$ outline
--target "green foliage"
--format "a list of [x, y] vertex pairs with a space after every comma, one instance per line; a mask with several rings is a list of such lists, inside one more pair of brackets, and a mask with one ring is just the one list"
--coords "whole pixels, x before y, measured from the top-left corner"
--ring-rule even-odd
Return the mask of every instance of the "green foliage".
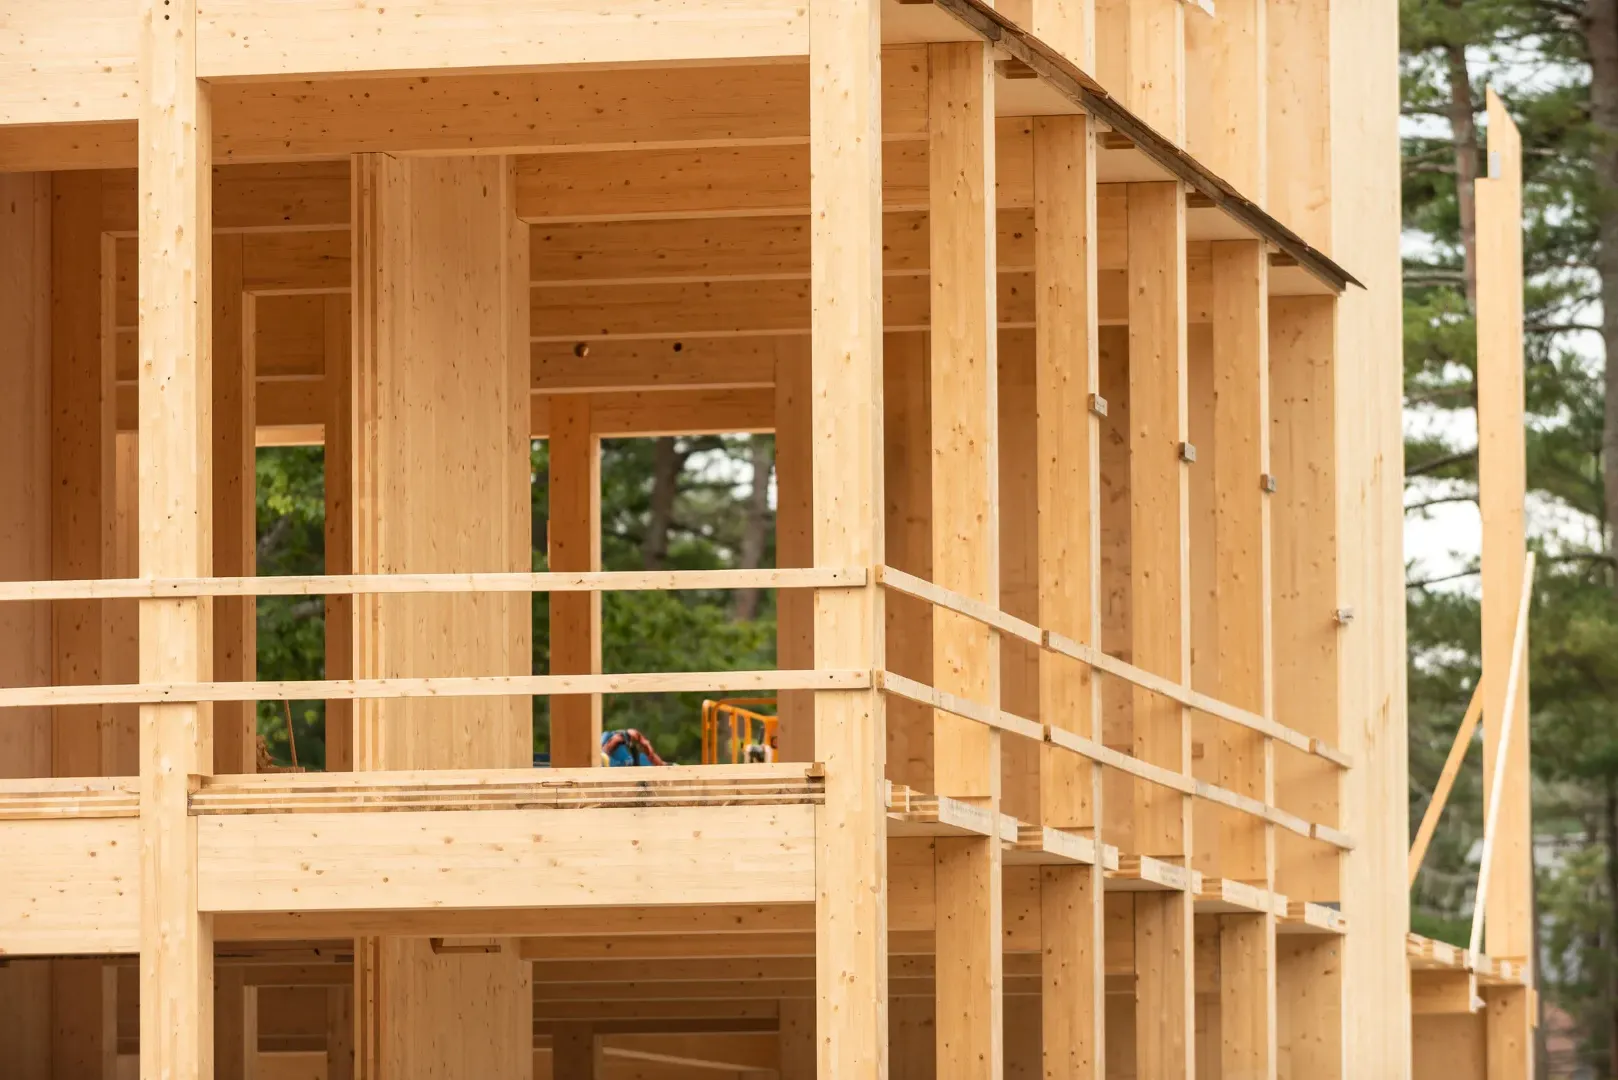
[[[603, 601], [603, 661], [607, 672], [747, 669], [773, 666], [775, 650], [774, 595], [764, 594], [753, 619], [736, 618], [731, 595], [723, 592], [607, 593]], [[752, 480], [750, 460], [755, 435], [676, 440], [682, 460], [668, 533], [666, 567], [674, 569], [705, 569], [738, 566]], [[258, 453], [258, 567], [261, 575], [324, 573], [323, 455], [320, 448], [266, 448]], [[640, 569], [651, 514], [653, 440], [604, 440], [602, 448], [603, 565], [608, 569]], [[318, 679], [324, 677], [324, 610], [320, 598], [266, 597], [258, 605], [258, 660], [260, 676], [267, 679]], [[693, 762], [700, 759], [700, 695], [609, 695], [604, 705], [606, 727], [636, 727], [647, 733], [664, 759]], [[293, 704], [292, 723], [300, 763], [313, 769], [325, 767], [323, 702]], [[546, 570], [545, 529], [548, 516], [548, 451], [541, 441], [532, 450], [533, 569]], [[277, 762], [290, 761], [286, 718], [278, 702], [259, 705], [259, 729]], [[534, 672], [549, 671], [549, 597], [542, 593], [533, 600]], [[548, 751], [548, 699], [534, 699], [535, 751]], [[766, 522], [765, 566], [774, 559], [773, 513]]]
[[[324, 491], [323, 450], [318, 447], [276, 447], [257, 452], [257, 568], [260, 575], [271, 576], [324, 573]], [[320, 597], [262, 597], [257, 601], [258, 677], [269, 680], [324, 679], [324, 611]], [[291, 703], [292, 731], [300, 764], [314, 769], [325, 767], [324, 702]], [[258, 730], [278, 762], [289, 763], [291, 758], [286, 713], [280, 702], [258, 703]]]
[[[1466, 258], [1456, 164], [1469, 156], [1483, 171], [1483, 87], [1498, 89], [1523, 134], [1527, 445], [1531, 540], [1542, 553], [1530, 624], [1531, 721], [1541, 963], [1546, 999], [1573, 1015], [1581, 1060], [1604, 1067], [1618, 976], [1618, 892], [1613, 885], [1614, 792], [1618, 790], [1618, 615], [1614, 562], [1606, 541], [1601, 444], [1605, 407], [1596, 261], [1599, 220], [1614, 209], [1595, 162], [1602, 138], [1591, 123], [1586, 6], [1550, 0], [1401, 0], [1406, 250], [1405, 366], [1407, 405], [1418, 422], [1406, 447], [1409, 506], [1476, 497], [1475, 326], [1464, 289]], [[1408, 591], [1411, 815], [1413, 828], [1426, 806], [1480, 669], [1476, 578]], [[1463, 945], [1469, 933], [1484, 801], [1480, 739], [1470, 751], [1413, 893], [1412, 925], [1417, 931]], [[1457, 62], [1464, 71], [1478, 127], [1478, 144], [1458, 148], [1451, 120], [1458, 99]]]

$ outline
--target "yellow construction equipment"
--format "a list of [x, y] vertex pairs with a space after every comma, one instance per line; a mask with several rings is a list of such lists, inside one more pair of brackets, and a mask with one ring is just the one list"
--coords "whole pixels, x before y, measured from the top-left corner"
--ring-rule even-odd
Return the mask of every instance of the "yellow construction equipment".
[[[721, 724], [728, 723], [729, 763], [736, 764], [746, 761], [775, 761], [777, 757], [777, 739], [778, 717], [754, 711], [750, 706], [776, 706], [776, 697], [704, 700], [702, 707], [702, 764], [719, 764]], [[754, 741], [754, 723], [759, 723], [760, 740]]]

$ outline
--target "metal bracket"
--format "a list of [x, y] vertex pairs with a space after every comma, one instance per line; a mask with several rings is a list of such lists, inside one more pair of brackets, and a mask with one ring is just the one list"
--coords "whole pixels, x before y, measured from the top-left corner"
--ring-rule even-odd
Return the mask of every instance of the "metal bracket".
[[1180, 442], [1179, 453], [1181, 460], [1187, 463], [1195, 463], [1197, 459], [1197, 454], [1195, 446], [1189, 442]]
[[1105, 418], [1108, 414], [1108, 401], [1098, 393], [1093, 393], [1089, 395], [1089, 409], [1094, 416]]
[[1335, 609], [1334, 616], [1336, 622], [1341, 625], [1347, 625], [1353, 621], [1355, 617], [1355, 612], [1352, 606], [1346, 606]]
[[436, 955], [496, 954], [503, 951], [503, 946], [497, 942], [492, 942], [481, 944], [446, 944], [446, 939], [441, 937], [429, 938], [430, 949]]
[[1265, 473], [1261, 474], [1260, 483], [1261, 490], [1268, 494], [1272, 494], [1276, 492], [1277, 488], [1277, 480], [1273, 474]]

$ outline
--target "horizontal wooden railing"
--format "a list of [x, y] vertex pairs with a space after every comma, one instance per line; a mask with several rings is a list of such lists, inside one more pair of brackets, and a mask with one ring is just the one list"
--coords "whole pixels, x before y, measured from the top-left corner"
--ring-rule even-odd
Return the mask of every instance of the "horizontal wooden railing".
[[[1341, 832], [1192, 776], [1139, 759], [1072, 732], [959, 697], [884, 670], [751, 670], [607, 674], [458, 676], [402, 678], [232, 682], [160, 682], [0, 688], [0, 708], [273, 700], [337, 700], [778, 690], [852, 690], [872, 687], [1027, 738], [1062, 748], [1141, 780], [1246, 813], [1299, 835], [1350, 849], [1353, 840]], [[106, 579], [67, 581], [0, 582], [0, 602], [309, 595], [507, 593], [701, 590], [754, 588], [844, 589], [876, 584], [971, 618], [1004, 633], [1215, 717], [1243, 726], [1294, 749], [1349, 768], [1349, 758], [1319, 739], [1310, 738], [1257, 713], [1241, 709], [970, 598], [886, 565], [870, 572], [863, 568], [791, 568], [747, 570], [403, 574]]]
[[910, 574], [883, 565], [875, 571], [878, 583], [889, 589], [946, 608], [1046, 650], [1074, 659], [1105, 675], [1112, 676], [1206, 714], [1243, 726], [1299, 751], [1326, 759], [1344, 769], [1352, 766], [1350, 757], [1319, 739], [1307, 736], [1261, 715], [1221, 701], [1093, 648], [1009, 615], [985, 603], [941, 587]]
[[766, 568], [671, 571], [520, 572], [219, 577], [169, 578], [124, 578], [0, 583], [0, 602], [68, 600], [386, 594], [729, 590], [763, 588], [807, 589], [863, 587], [870, 578], [865, 568]]
[[[876, 672], [876, 685], [884, 691], [1010, 733], [1066, 749], [1101, 765], [1130, 774], [1136, 778], [1251, 815], [1293, 833], [1347, 850], [1355, 846], [1351, 836], [1333, 827], [1311, 822], [1277, 807], [1186, 774], [1142, 760], [1055, 725], [1046, 724], [955, 695], [888, 671]], [[1116, 677], [1200, 711], [1243, 726], [1293, 748], [1326, 759], [1341, 768], [1351, 767], [1351, 759], [1331, 746], [1250, 711], [1240, 709], [1003, 612], [993, 606], [884, 565], [876, 569], [876, 581], [881, 586], [952, 611], [1041, 648], [1088, 664], [1093, 670]]]
[[501, 676], [453, 676], [344, 680], [111, 684], [0, 688], [0, 708], [47, 706], [285, 700], [289, 701], [522, 696], [545, 695], [677, 693], [711, 691], [864, 689], [872, 685], [871, 672], [864, 670], [769, 670], [612, 674]]

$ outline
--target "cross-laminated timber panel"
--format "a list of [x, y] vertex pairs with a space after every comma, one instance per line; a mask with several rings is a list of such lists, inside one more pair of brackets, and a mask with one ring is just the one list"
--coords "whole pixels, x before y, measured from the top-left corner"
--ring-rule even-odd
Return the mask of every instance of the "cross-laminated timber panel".
[[762, 903], [813, 902], [814, 806], [801, 806], [571, 809], [542, 819], [520, 809], [445, 813], [431, 811], [210, 815], [198, 821], [199, 906], [213, 912], [455, 909], [733, 902], [738, 896]]

